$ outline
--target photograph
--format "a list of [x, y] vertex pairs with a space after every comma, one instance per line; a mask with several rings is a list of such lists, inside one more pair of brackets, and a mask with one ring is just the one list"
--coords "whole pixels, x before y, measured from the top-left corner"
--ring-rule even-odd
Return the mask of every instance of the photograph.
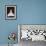
[[5, 5], [5, 19], [8, 20], [13, 20], [11, 19], [15, 20], [16, 18], [16, 5]]
[[[42, 42], [43, 45], [43, 42], [46, 42], [46, 25], [43, 24], [42, 26], [41, 24], [18, 24], [18, 41], [20, 44], [19, 44], [20, 46], [27, 46], [28, 45], [28, 46], [31, 46], [33, 42], [33, 44], [35, 43], [38, 44], [39, 43], [41, 45], [40, 43]], [[39, 43], [40, 42], [40, 43]]]

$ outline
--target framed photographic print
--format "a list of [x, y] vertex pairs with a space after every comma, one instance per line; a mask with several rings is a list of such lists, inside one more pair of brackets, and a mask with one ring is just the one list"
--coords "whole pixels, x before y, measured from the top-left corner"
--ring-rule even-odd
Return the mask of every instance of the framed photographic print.
[[5, 20], [15, 20], [16, 18], [16, 5], [5, 5]]

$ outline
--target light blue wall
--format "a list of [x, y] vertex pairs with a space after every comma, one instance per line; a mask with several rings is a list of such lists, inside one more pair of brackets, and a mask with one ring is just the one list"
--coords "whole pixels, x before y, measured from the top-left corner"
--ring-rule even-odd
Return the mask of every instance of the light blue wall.
[[[18, 32], [17, 27], [18, 24], [46, 24], [46, 0], [0, 0], [0, 45], [1, 43], [5, 44], [6, 43], [7, 44], [8, 43], [8, 39], [7, 39], [9, 32], [14, 32], [15, 30], [16, 34]], [[17, 6], [17, 19], [15, 20], [5, 20], [5, 5], [9, 5], [10, 3], [12, 5], [13, 4]], [[17, 40], [16, 41], [17, 43]]]

